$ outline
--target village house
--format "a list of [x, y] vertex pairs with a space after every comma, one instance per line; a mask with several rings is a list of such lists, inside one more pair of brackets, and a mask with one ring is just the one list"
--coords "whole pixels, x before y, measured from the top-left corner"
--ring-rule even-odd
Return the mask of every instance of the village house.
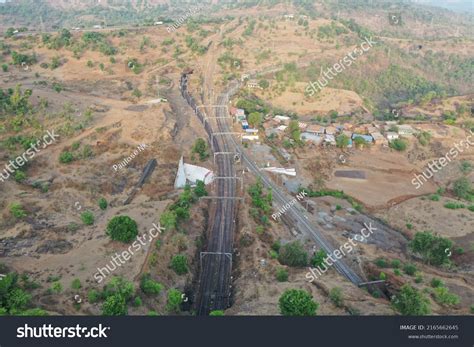
[[325, 133], [328, 135], [335, 135], [337, 132], [337, 128], [333, 126], [328, 126], [327, 128], [326, 126]]
[[318, 135], [324, 135], [325, 133], [325, 129], [323, 126], [312, 124], [307, 127], [306, 132], [311, 134]]
[[323, 139], [323, 137], [319, 135], [312, 133], [307, 132], [303, 132], [301, 135], [301, 139], [308, 142], [318, 145], [322, 143]]
[[366, 143], [371, 144], [373, 141], [373, 139], [371, 135], [367, 135], [358, 133], [353, 133], [352, 136], [352, 140], [355, 140], [357, 138], [363, 138]]
[[388, 141], [391, 141], [399, 138], [399, 135], [395, 132], [387, 132], [385, 135]]
[[308, 126], [309, 125], [303, 122], [298, 122], [298, 126], [300, 130], [305, 130]]
[[247, 85], [248, 88], [255, 89], [255, 88], [262, 89], [260, 86], [258, 81], [256, 80], [248, 80]]
[[410, 125], [407, 124], [403, 124], [398, 126], [398, 134], [401, 135], [406, 135], [404, 136], [412, 135], [415, 133], [415, 129]]
[[376, 131], [377, 132], [371, 132], [370, 134], [372, 137], [375, 144], [382, 145], [388, 145], [388, 141], [387, 140], [380, 132]]

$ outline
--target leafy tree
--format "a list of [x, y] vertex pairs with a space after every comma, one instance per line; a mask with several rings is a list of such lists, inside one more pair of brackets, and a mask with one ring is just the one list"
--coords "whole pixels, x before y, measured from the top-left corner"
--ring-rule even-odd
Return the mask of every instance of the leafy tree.
[[270, 85], [269, 81], [265, 79], [263, 79], [259, 81], [259, 86], [264, 89], [267, 89]]
[[440, 279], [436, 278], [433, 278], [430, 283], [430, 285], [434, 288], [436, 288], [444, 286], [444, 282]]
[[185, 255], [179, 254], [173, 257], [170, 264], [171, 268], [179, 275], [187, 274], [188, 270], [187, 258]]
[[336, 137], [336, 143], [337, 147], [341, 148], [345, 148], [349, 146], [350, 141], [349, 137], [343, 134], [341, 134]]
[[115, 276], [111, 278], [109, 283], [104, 287], [103, 294], [104, 297], [108, 297], [114, 295], [119, 295], [123, 297], [127, 301], [134, 296], [134, 288], [133, 283], [127, 281], [121, 277]]
[[172, 289], [168, 291], [168, 296], [167, 303], [166, 307], [168, 312], [173, 313], [178, 313], [181, 311], [180, 306], [183, 300], [182, 295], [182, 293], [178, 290], [176, 289]]
[[101, 295], [99, 291], [93, 289], [89, 291], [87, 296], [88, 298], [89, 303], [93, 303], [92, 304], [97, 302], [101, 299]]
[[198, 138], [195, 142], [195, 143], [192, 149], [192, 152], [198, 154], [200, 158], [201, 161], [203, 161], [207, 159], [209, 155], [208, 150], [207, 144], [205, 140], [201, 138]]
[[81, 218], [82, 222], [86, 225], [92, 225], [94, 222], [95, 217], [91, 211], [86, 211], [81, 214]]
[[130, 242], [136, 238], [138, 234], [138, 230], [137, 223], [131, 218], [127, 216], [123, 215], [121, 216], [116, 216], [111, 219], [108, 224], [106, 233], [114, 240], [119, 241], [126, 243]]
[[404, 265], [403, 271], [408, 275], [412, 276], [416, 273], [417, 269], [415, 265], [413, 264], [408, 263]]
[[356, 147], [362, 147], [366, 145], [367, 145], [367, 143], [364, 138], [363, 138], [359, 136], [353, 139], [353, 141]]
[[286, 265], [295, 267], [299, 267], [306, 266], [308, 262], [308, 255], [299, 241], [295, 241], [285, 245], [281, 247], [278, 259], [280, 263]]
[[102, 314], [106, 316], [115, 316], [126, 315], [128, 312], [125, 298], [122, 296], [118, 294], [114, 294], [106, 298], [106, 299], [102, 307]]
[[423, 259], [429, 264], [437, 265], [441, 265], [449, 262], [449, 257], [447, 253], [446, 254], [446, 249], [450, 249], [452, 247], [452, 243], [449, 239], [438, 236], [436, 236], [429, 232], [417, 232], [414, 237], [409, 244], [409, 248], [414, 252], [422, 256]]
[[410, 284], [405, 284], [401, 289], [399, 293], [394, 296], [392, 300], [392, 306], [403, 315], [426, 315], [430, 313], [430, 306], [429, 299], [425, 297], [422, 293], [415, 288], [409, 285]]
[[290, 289], [285, 291], [282, 295], [279, 300], [279, 306], [281, 314], [285, 316], [312, 316], [316, 315], [316, 311], [319, 305], [318, 303], [314, 301], [311, 295], [307, 292], [303, 290], [294, 289]]
[[30, 295], [20, 288], [13, 288], [6, 296], [6, 301], [11, 313], [16, 313], [21, 310], [25, 309], [31, 299], [31, 295]]
[[299, 122], [296, 120], [291, 120], [289, 123], [288, 130], [292, 139], [299, 144], [301, 136], [301, 132], [299, 128]]
[[146, 274], [142, 276], [140, 283], [140, 289], [144, 292], [142, 293], [149, 294], [158, 295], [162, 290], [163, 289], [163, 285], [157, 282], [152, 279], [151, 278], [150, 274]]
[[248, 123], [255, 128], [260, 126], [262, 122], [263, 118], [262, 119], [262, 114], [258, 112], [252, 112], [254, 113], [250, 113], [248, 117]]

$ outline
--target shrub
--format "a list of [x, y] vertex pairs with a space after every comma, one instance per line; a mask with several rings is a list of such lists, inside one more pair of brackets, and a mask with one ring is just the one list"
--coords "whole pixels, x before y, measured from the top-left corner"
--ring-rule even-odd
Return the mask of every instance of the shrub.
[[398, 151], [405, 151], [407, 147], [407, 142], [402, 139], [396, 139], [390, 142], [390, 147]]
[[88, 295], [88, 299], [89, 303], [93, 303], [92, 304], [97, 302], [101, 299], [101, 295], [99, 291], [93, 289], [89, 291], [87, 297]]
[[334, 304], [338, 307], [342, 307], [343, 306], [343, 302], [342, 291], [340, 288], [336, 287], [334, 288], [332, 288], [329, 293], [329, 297]]
[[429, 299], [424, 296], [421, 292], [406, 283], [401, 289], [399, 293], [394, 296], [392, 300], [392, 306], [403, 315], [425, 315], [430, 313]]
[[171, 289], [168, 293], [167, 303], [166, 308], [168, 312], [173, 313], [179, 313], [181, 309], [180, 308], [183, 298], [182, 299], [182, 294], [179, 290], [175, 289]]
[[315, 252], [311, 260], [311, 264], [315, 267], [321, 267], [324, 263], [327, 257], [327, 255], [325, 251], [321, 249], [319, 251]]
[[127, 307], [125, 298], [122, 295], [118, 294], [114, 294], [112, 295], [107, 297], [102, 307], [102, 314], [106, 316], [113, 316], [126, 315], [127, 313]]
[[157, 282], [152, 279], [151, 278], [150, 274], [146, 274], [142, 276], [140, 283], [140, 289], [144, 292], [142, 293], [149, 294], [158, 295], [162, 290], [163, 289], [163, 285]]
[[393, 259], [391, 262], [391, 267], [397, 269], [399, 268], [401, 264], [400, 260], [397, 259]]
[[12, 203], [10, 206], [10, 212], [16, 219], [20, 219], [26, 217], [27, 215], [26, 211], [24, 210], [22, 205], [19, 203]]
[[61, 283], [58, 281], [54, 282], [53, 282], [51, 287], [50, 290], [53, 293], [59, 294], [62, 290], [63, 289]]
[[461, 203], [453, 202], [448, 202], [444, 204], [444, 207], [450, 209], [460, 209], [465, 207], [465, 205]]
[[160, 218], [160, 225], [164, 228], [168, 230], [171, 230], [176, 228], [177, 224], [177, 216], [175, 211], [166, 211], [164, 212], [163, 212]]
[[303, 247], [299, 241], [295, 241], [285, 245], [281, 247], [278, 259], [281, 264], [290, 266], [297, 267], [301, 266], [302, 267], [307, 265], [308, 261], [308, 257], [307, 253], [303, 248]]
[[66, 164], [71, 162], [74, 161], [74, 158], [73, 154], [67, 151], [65, 151], [61, 153], [59, 157], [59, 162], [63, 164]]
[[433, 288], [443, 287], [444, 286], [444, 282], [440, 279], [436, 278], [433, 278], [430, 283]]
[[74, 279], [71, 284], [71, 288], [75, 290], [79, 290], [82, 286], [80, 280], [78, 279]]
[[433, 194], [429, 196], [429, 199], [432, 201], [438, 201], [440, 200], [440, 196], [437, 194]]
[[192, 149], [192, 152], [198, 154], [200, 158], [201, 161], [204, 161], [209, 155], [207, 151], [208, 151], [207, 144], [205, 140], [201, 138], [198, 138], [195, 142], [195, 143]]
[[288, 281], [288, 272], [287, 270], [283, 268], [279, 268], [278, 270], [277, 268], [276, 277], [277, 281], [281, 282], [285, 282]]
[[106, 233], [114, 240], [119, 241], [126, 243], [130, 242], [137, 237], [138, 233], [137, 223], [134, 220], [127, 216], [123, 215], [124, 216], [117, 216], [112, 218], [107, 225], [107, 229]]
[[463, 199], [470, 201], [472, 198], [472, 193], [473, 195], [471, 184], [469, 180], [465, 177], [462, 177], [454, 182], [453, 186], [453, 190], [456, 196]]
[[396, 276], [400, 276], [401, 275], [401, 271], [398, 269], [394, 269], [394, 273]]
[[376, 265], [381, 268], [385, 268], [389, 265], [387, 265], [387, 261], [386, 260], [382, 258], [378, 258], [375, 262]]
[[170, 266], [178, 275], [182, 275], [187, 273], [188, 271], [187, 259], [185, 255], [177, 254], [179, 255], [176, 255], [172, 258]]
[[135, 297], [133, 304], [133, 306], [138, 307], [140, 307], [142, 304], [142, 300], [141, 298], [137, 296], [138, 297]]
[[282, 295], [279, 300], [279, 306], [281, 314], [285, 316], [312, 316], [316, 315], [316, 311], [319, 305], [318, 303], [314, 301], [311, 295], [307, 292], [303, 290], [294, 289], [290, 289], [285, 291]]
[[434, 288], [434, 298], [436, 302], [442, 305], [449, 306], [453, 306], [459, 304], [460, 300], [459, 296], [455, 295], [456, 294], [449, 293], [449, 289], [445, 287], [436, 287], [438, 288]]
[[214, 310], [210, 312], [209, 316], [224, 316], [224, 311], [222, 310]]
[[384, 272], [380, 272], [379, 277], [380, 280], [386, 280], [386, 274]]
[[417, 232], [414, 238], [409, 244], [409, 248], [414, 252], [421, 255], [425, 262], [429, 264], [437, 265], [441, 265], [449, 262], [449, 257], [445, 250], [452, 247], [452, 242], [448, 239], [442, 237], [436, 236], [429, 232]]
[[86, 211], [81, 214], [81, 218], [82, 222], [86, 225], [92, 225], [94, 222], [94, 218], [95, 220], [93, 213], [89, 211]]
[[98, 204], [101, 210], [103, 210], [107, 209], [108, 205], [108, 203], [106, 199], [102, 197], [102, 198], [99, 199]]
[[403, 271], [408, 275], [413, 276], [417, 270], [416, 266], [414, 264], [408, 263], [404, 265]]

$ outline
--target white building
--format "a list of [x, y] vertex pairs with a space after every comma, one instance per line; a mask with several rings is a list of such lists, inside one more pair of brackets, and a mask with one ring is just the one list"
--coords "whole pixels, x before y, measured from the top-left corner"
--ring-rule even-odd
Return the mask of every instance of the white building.
[[391, 141], [399, 138], [399, 135], [397, 133], [393, 132], [388, 132], [385, 134], [388, 141]]

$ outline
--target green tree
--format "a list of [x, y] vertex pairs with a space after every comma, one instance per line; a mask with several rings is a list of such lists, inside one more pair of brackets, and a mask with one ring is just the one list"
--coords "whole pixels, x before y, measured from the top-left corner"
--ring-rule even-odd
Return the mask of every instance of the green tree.
[[320, 250], [316, 252], [313, 256], [311, 260], [311, 264], [315, 267], [321, 267], [324, 263], [327, 256], [326, 252], [324, 250], [320, 249]]
[[270, 85], [269, 81], [265, 79], [263, 79], [259, 81], [259, 86], [263, 89], [267, 89]]
[[401, 139], [396, 139], [390, 142], [390, 147], [398, 151], [405, 151], [407, 147], [407, 144], [405, 140]]
[[10, 212], [16, 219], [20, 219], [23, 218], [27, 216], [27, 214], [23, 207], [20, 203], [12, 203], [10, 206]]
[[179, 275], [187, 274], [188, 270], [187, 258], [185, 255], [179, 254], [173, 257], [170, 264], [171, 268]]
[[336, 137], [336, 143], [337, 147], [341, 148], [345, 148], [349, 146], [350, 141], [349, 137], [343, 134], [341, 134]]
[[422, 293], [415, 288], [409, 285], [410, 284], [405, 284], [401, 289], [399, 293], [394, 296], [392, 300], [392, 306], [403, 315], [426, 315], [430, 313], [430, 306], [429, 299], [425, 297]]
[[447, 306], [454, 306], [459, 304], [460, 303], [460, 299], [457, 295], [450, 293], [448, 288], [440, 286], [435, 288], [434, 289], [434, 298], [436, 302], [442, 305]]
[[329, 297], [334, 304], [338, 307], [342, 307], [343, 306], [343, 302], [342, 291], [340, 288], [336, 287], [334, 288], [332, 288], [329, 293]]
[[299, 122], [296, 120], [291, 120], [288, 127], [288, 130], [290, 134], [290, 136], [295, 142], [299, 143], [301, 138], [301, 132], [299, 128]]
[[288, 281], [288, 271], [284, 268], [278, 268], [276, 273], [276, 277], [277, 281], [281, 282], [285, 282]]
[[194, 189], [194, 193], [198, 198], [201, 197], [209, 195], [205, 187], [205, 183], [203, 181], [199, 180], [196, 181], [196, 186]]
[[127, 216], [123, 215], [121, 216], [116, 216], [111, 219], [108, 224], [106, 233], [114, 240], [119, 241], [126, 243], [130, 242], [136, 238], [138, 234], [138, 230], [137, 223], [131, 218]]
[[299, 241], [295, 241], [285, 245], [281, 247], [278, 259], [280, 263], [286, 265], [296, 267], [302, 267], [307, 265], [308, 261], [308, 255]]
[[200, 158], [201, 161], [203, 161], [207, 159], [209, 155], [208, 153], [208, 149], [207, 144], [205, 140], [201, 138], [198, 138], [195, 142], [195, 143], [192, 149], [192, 152], [198, 154]]
[[282, 295], [279, 300], [279, 306], [281, 314], [285, 316], [312, 316], [316, 315], [316, 311], [319, 305], [318, 303], [314, 301], [311, 295], [307, 292], [303, 290], [294, 289], [290, 289], [285, 291]]
[[252, 127], [256, 128], [260, 126], [262, 122], [263, 118], [261, 113], [257, 112], [252, 112], [254, 113], [250, 113], [248, 117], [248, 122]]
[[67, 151], [65, 151], [61, 153], [59, 157], [59, 162], [63, 164], [72, 163], [70, 162], [74, 161], [74, 157], [73, 154]]

